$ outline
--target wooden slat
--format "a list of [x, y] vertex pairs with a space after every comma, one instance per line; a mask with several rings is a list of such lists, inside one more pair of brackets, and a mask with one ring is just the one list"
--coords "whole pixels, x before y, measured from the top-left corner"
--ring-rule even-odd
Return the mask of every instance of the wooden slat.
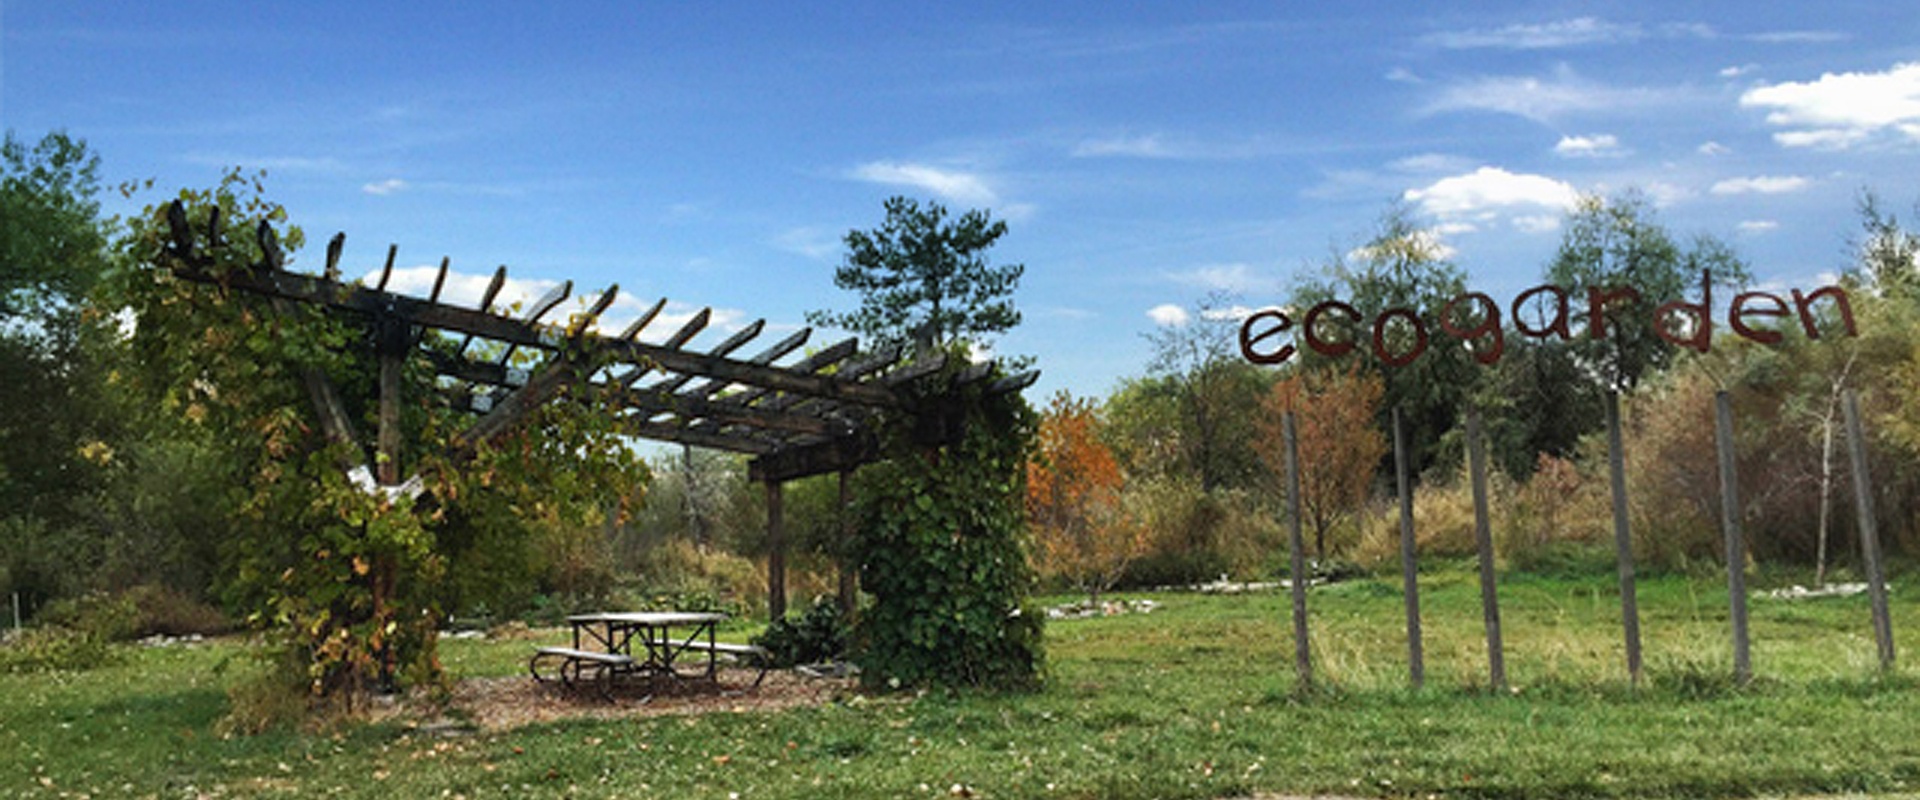
[[443, 257], [430, 293], [428, 299], [429, 304], [438, 303], [450, 268], [450, 257]]
[[626, 328], [617, 338], [624, 340], [633, 340], [661, 313], [668, 301], [664, 297]]
[[568, 337], [576, 339], [591, 329], [595, 322], [616, 299], [618, 292], [618, 284], [613, 284], [599, 294], [595, 301], [583, 314], [571, 318], [568, 327]]
[[704, 308], [692, 317], [661, 346], [668, 349], [678, 349], [682, 347], [708, 325], [711, 317], [711, 308]]
[[327, 247], [324, 277], [330, 281], [338, 281], [340, 276], [338, 265], [344, 248], [344, 233], [336, 233], [330, 240]]
[[389, 250], [374, 292], [384, 292], [389, 283], [397, 256], [397, 244], [390, 244]]

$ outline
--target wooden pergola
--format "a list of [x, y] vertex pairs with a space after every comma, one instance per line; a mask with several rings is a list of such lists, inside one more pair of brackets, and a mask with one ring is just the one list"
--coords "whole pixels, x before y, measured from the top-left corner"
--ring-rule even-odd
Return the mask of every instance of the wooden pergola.
[[[325, 437], [354, 445], [366, 460], [341, 466], [369, 491], [420, 494], [419, 476], [401, 479], [402, 366], [416, 358], [432, 367], [440, 400], [473, 420], [449, 445], [457, 454], [510, 432], [540, 406], [572, 387], [618, 389], [623, 428], [635, 437], [746, 454], [750, 479], [766, 486], [768, 511], [770, 615], [777, 619], [785, 613], [785, 546], [782, 499], [785, 481], [837, 472], [844, 504], [848, 474], [879, 457], [876, 428], [887, 413], [922, 413], [906, 405], [904, 387], [942, 375], [947, 363], [939, 352], [915, 359], [898, 347], [863, 353], [851, 338], [802, 355], [812, 331], [807, 327], [745, 356], [740, 355], [767, 327], [759, 320], [700, 351], [688, 346], [711, 323], [711, 309], [702, 310], [656, 343], [640, 341], [668, 304], [663, 297], [617, 335], [603, 334], [596, 326], [619, 292], [612, 285], [559, 324], [545, 321], [572, 294], [569, 280], [512, 317], [494, 306], [506, 281], [506, 268], [496, 270], [476, 309], [441, 302], [450, 263], [443, 258], [431, 292], [424, 298], [387, 291], [398, 249], [391, 246], [374, 286], [341, 280], [342, 233], [330, 239], [322, 275], [289, 271], [275, 231], [263, 220], [255, 230], [262, 258], [245, 269], [217, 272], [214, 252], [223, 247], [217, 213], [198, 236], [178, 201], [168, 208], [170, 268], [180, 278], [265, 296], [282, 311], [298, 303], [358, 317], [369, 326], [379, 366], [378, 429], [371, 454], [358, 436], [334, 384], [317, 370], [302, 376]], [[992, 364], [974, 364], [958, 372], [944, 391], [989, 379]], [[989, 393], [1019, 392], [1036, 381], [1037, 371], [993, 380]]]

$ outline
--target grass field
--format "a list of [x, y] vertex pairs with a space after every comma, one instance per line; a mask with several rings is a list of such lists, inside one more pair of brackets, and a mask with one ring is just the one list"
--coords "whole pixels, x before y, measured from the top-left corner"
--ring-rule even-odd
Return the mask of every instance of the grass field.
[[[1510, 691], [1488, 692], [1477, 583], [1465, 564], [1444, 566], [1422, 577], [1428, 680], [1425, 690], [1407, 689], [1403, 620], [1397, 579], [1361, 580], [1317, 588], [1310, 597], [1318, 688], [1295, 686], [1286, 595], [1154, 595], [1164, 606], [1155, 613], [1049, 624], [1049, 687], [1029, 695], [860, 697], [793, 711], [541, 724], [506, 731], [435, 737], [401, 724], [356, 724], [326, 733], [278, 732], [230, 739], [216, 734], [229, 684], [253, 666], [238, 642], [137, 651], [122, 665], [86, 672], [0, 676], [0, 797], [892, 797], [1073, 798], [1228, 797], [1275, 793], [1429, 797], [1699, 797], [1889, 795], [1920, 791], [1920, 681], [1911, 665], [1879, 673], [1864, 596], [1807, 601], [1752, 600], [1755, 682], [1733, 684], [1724, 587], [1709, 576], [1648, 578], [1639, 587], [1649, 672], [1638, 691], [1625, 681], [1613, 579], [1506, 576], [1500, 586]], [[455, 677], [516, 674], [529, 648], [526, 641], [447, 641], [442, 653]], [[1920, 641], [1920, 595], [1895, 582], [1895, 637]]]

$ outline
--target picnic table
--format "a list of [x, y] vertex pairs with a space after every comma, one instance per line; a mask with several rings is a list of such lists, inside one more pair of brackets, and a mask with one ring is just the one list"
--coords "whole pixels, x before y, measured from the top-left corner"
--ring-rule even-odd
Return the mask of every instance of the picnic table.
[[[662, 680], [698, 679], [717, 680], [719, 655], [759, 658], [763, 669], [753, 685], [758, 686], [765, 676], [765, 651], [759, 646], [717, 642], [714, 628], [728, 616], [717, 612], [658, 611], [654, 612], [594, 612], [569, 616], [571, 647], [539, 647], [529, 662], [529, 671], [538, 682], [557, 681], [571, 689], [590, 681], [599, 683], [603, 694], [609, 694], [616, 680], [638, 675], [654, 684]], [[705, 654], [705, 664], [690, 671], [682, 658], [689, 652]]]

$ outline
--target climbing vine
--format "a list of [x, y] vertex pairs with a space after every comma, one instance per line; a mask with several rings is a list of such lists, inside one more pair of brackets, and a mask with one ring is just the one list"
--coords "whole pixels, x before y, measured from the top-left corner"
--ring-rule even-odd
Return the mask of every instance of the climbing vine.
[[883, 461], [862, 471], [855, 547], [861, 558], [861, 582], [875, 600], [859, 617], [856, 638], [865, 681], [878, 686], [1029, 688], [1038, 685], [1044, 665], [1041, 616], [1025, 604], [1035, 579], [1029, 565], [1023, 507], [1025, 466], [1034, 431], [1035, 415], [1017, 392], [996, 394], [988, 390], [992, 380], [974, 381], [949, 389], [967, 360], [956, 353], [947, 374], [905, 387], [907, 411], [887, 423], [882, 434]]
[[[441, 673], [435, 650], [448, 573], [459, 567], [459, 541], [470, 539], [479, 513], [510, 516], [509, 527], [574, 526], [584, 530], [638, 498], [646, 468], [621, 435], [611, 399], [586, 389], [543, 406], [512, 433], [468, 448], [451, 446], [472, 421], [439, 402], [431, 367], [415, 352], [403, 366], [403, 472], [421, 477], [423, 493], [371, 491], [350, 481], [345, 466], [372, 463], [366, 444], [378, 426], [375, 324], [365, 318], [183, 280], [175, 274], [167, 243], [172, 232], [163, 208], [151, 207], [130, 222], [104, 300], [107, 308], [122, 309], [137, 365], [115, 384], [221, 443], [230, 487], [223, 496], [205, 498], [236, 520], [241, 533], [220, 544], [225, 600], [280, 645], [278, 663], [297, 671], [315, 706], [347, 706], [366, 691], [434, 681]], [[282, 207], [263, 199], [260, 177], [233, 172], [217, 188], [178, 194], [215, 278], [258, 265], [265, 247], [256, 232], [264, 225], [290, 257], [305, 241]], [[360, 442], [330, 441], [317, 418], [306, 381], [317, 373], [336, 386]], [[208, 230], [219, 230], [219, 246], [209, 244]]]

